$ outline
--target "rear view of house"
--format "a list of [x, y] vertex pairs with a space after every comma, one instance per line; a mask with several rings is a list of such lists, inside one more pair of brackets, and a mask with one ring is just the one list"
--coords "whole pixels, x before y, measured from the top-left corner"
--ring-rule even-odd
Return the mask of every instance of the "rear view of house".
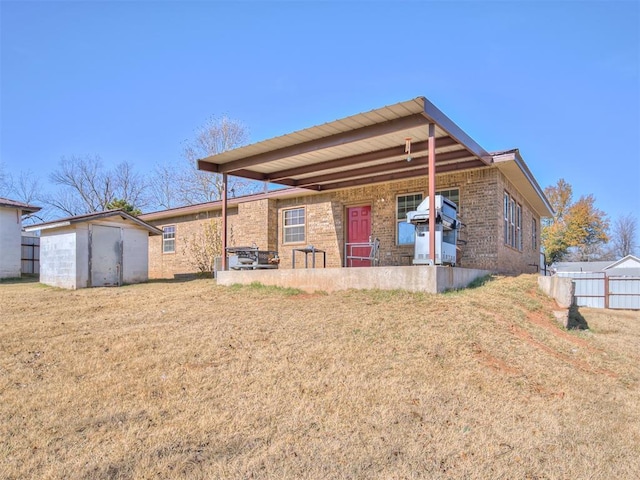
[[40, 207], [4, 198], [0, 198], [0, 278], [9, 278], [20, 277], [22, 272], [21, 270], [22, 256], [21, 251], [22, 219], [24, 215], [38, 212]]
[[[289, 188], [253, 195], [145, 214], [140, 217], [163, 230], [163, 236], [152, 239], [150, 245], [150, 276], [169, 277], [192, 270], [186, 250], [190, 239], [207, 224], [214, 223], [229, 246], [256, 244], [262, 250], [279, 251], [280, 269], [298, 268], [305, 263], [293, 260], [296, 254], [320, 253], [323, 259], [314, 264], [328, 267], [373, 266], [409, 266], [415, 264], [415, 226], [407, 221], [407, 215], [431, 196], [439, 195], [451, 201], [457, 209], [454, 265], [461, 267], [512, 274], [537, 272], [540, 268], [540, 220], [552, 214], [550, 204], [517, 149], [495, 152], [487, 152], [423, 96], [414, 99], [302, 130], [199, 160], [199, 168], [206, 171], [284, 185]], [[378, 238], [376, 261], [348, 262], [350, 245], [368, 242]], [[424, 223], [435, 224], [438, 220], [435, 214]]]

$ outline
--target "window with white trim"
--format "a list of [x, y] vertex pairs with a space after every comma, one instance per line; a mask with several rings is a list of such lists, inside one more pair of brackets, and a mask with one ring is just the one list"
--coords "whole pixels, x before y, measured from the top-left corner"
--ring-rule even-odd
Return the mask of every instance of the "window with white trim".
[[532, 218], [532, 233], [531, 242], [532, 248], [535, 252], [537, 249], [537, 222], [536, 218]]
[[306, 229], [305, 226], [305, 208], [296, 208], [283, 211], [283, 244], [292, 243], [300, 243], [305, 242]]
[[413, 193], [411, 194], [397, 196], [396, 209], [396, 220], [397, 224], [396, 231], [396, 239], [397, 245], [409, 245], [414, 243], [414, 238], [415, 226], [407, 222], [406, 219], [407, 213], [411, 211], [415, 211], [423, 199], [423, 193]]
[[168, 226], [162, 227], [163, 234], [162, 239], [162, 248], [163, 253], [175, 253], [175, 225]]
[[455, 203], [458, 208], [458, 214], [459, 212], [459, 206], [460, 198], [459, 189], [454, 189], [442, 190], [435, 192], [438, 194], [443, 196], [454, 203]]
[[520, 204], [516, 204], [516, 223], [515, 227], [516, 229], [516, 248], [521, 251], [523, 247], [522, 236], [522, 208]]
[[[422, 193], [414, 193], [410, 194], [397, 196], [396, 213], [396, 220], [397, 224], [396, 233], [396, 239], [397, 245], [409, 245], [414, 243], [415, 226], [406, 222], [406, 216], [408, 212], [416, 210], [424, 198]], [[460, 198], [459, 189], [453, 189], [435, 191], [437, 195], [441, 195], [455, 203], [458, 207]]]
[[504, 243], [511, 247], [522, 251], [523, 246], [522, 237], [522, 206], [518, 203], [506, 191], [504, 194], [503, 208], [504, 228]]
[[509, 217], [509, 213], [510, 199], [509, 195], [506, 191], [504, 194], [503, 205], [504, 232], [504, 243], [508, 245], [510, 244], [510, 238]]

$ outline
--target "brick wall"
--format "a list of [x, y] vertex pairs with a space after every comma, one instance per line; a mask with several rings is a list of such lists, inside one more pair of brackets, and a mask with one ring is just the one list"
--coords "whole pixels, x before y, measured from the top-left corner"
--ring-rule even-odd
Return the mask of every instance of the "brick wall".
[[[398, 195], [417, 193], [427, 196], [428, 180], [427, 176], [397, 182], [353, 188], [320, 194], [312, 192], [308, 195], [291, 198], [271, 198], [242, 203], [229, 211], [229, 246], [257, 244], [260, 249], [277, 250], [281, 258], [280, 268], [291, 268], [293, 249], [312, 245], [327, 252], [327, 267], [343, 266], [346, 220], [346, 209], [351, 206], [371, 205], [372, 235], [381, 240], [380, 253], [381, 265], [410, 264], [414, 245], [400, 246], [396, 245], [396, 199]], [[539, 260], [537, 250], [532, 247], [531, 234], [532, 210], [525, 200], [496, 167], [436, 176], [436, 190], [459, 189], [459, 217], [464, 225], [460, 232], [460, 239], [466, 242], [460, 246], [458, 266], [491, 270], [503, 273], [533, 272]], [[219, 223], [221, 212], [217, 210], [168, 220], [149, 222], [156, 226], [176, 225], [176, 254], [162, 254], [162, 237], [151, 237], [149, 251], [150, 278], [171, 277], [175, 274], [195, 272], [184, 250], [184, 239], [201, 229], [203, 222], [214, 220]], [[523, 206], [523, 252], [504, 245], [502, 200], [505, 189]], [[300, 207], [305, 209], [305, 240], [297, 243], [284, 243], [282, 222], [284, 210]], [[296, 265], [303, 265], [304, 259], [301, 253], [296, 253]], [[539, 218], [538, 223], [538, 235], [537, 244], [539, 249]]]
[[[502, 202], [500, 205], [500, 224], [498, 248], [498, 256], [497, 263], [499, 267], [498, 270], [503, 273], [515, 274], [524, 273], [533, 273], [537, 272], [540, 266], [540, 219], [533, 211], [530, 205], [514, 186], [505, 176], [499, 173], [498, 178], [498, 185], [499, 189], [498, 193], [501, 202], [506, 191], [516, 202], [522, 206], [522, 252], [507, 245], [504, 238], [503, 215], [503, 211]], [[537, 226], [535, 247], [532, 241], [532, 225], [534, 218]]]
[[[213, 210], [195, 214], [180, 216], [167, 219], [147, 221], [153, 225], [161, 229], [165, 226], [175, 225], [175, 253], [163, 253], [163, 235], [149, 236], [149, 278], [172, 278], [176, 275], [197, 273], [197, 269], [189, 253], [188, 243], [193, 241], [194, 236], [201, 235], [206, 224], [213, 221], [220, 230], [222, 229], [221, 210]], [[239, 208], [231, 208], [228, 212], [228, 234], [230, 240], [234, 238], [239, 225]]]

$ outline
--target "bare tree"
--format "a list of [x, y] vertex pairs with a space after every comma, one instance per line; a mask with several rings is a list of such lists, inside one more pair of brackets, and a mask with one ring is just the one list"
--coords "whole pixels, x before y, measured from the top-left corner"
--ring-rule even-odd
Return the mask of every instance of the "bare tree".
[[149, 201], [154, 208], [161, 208], [168, 209], [181, 206], [180, 199], [180, 182], [183, 177], [184, 172], [177, 170], [176, 166], [165, 163], [156, 165], [150, 177], [149, 184]]
[[130, 163], [126, 162], [122, 162], [117, 165], [113, 171], [113, 179], [115, 186], [116, 194], [116, 199], [120, 201], [128, 204], [134, 209], [141, 209], [147, 205], [147, 186], [144, 177], [135, 171]]
[[614, 252], [619, 258], [623, 258], [633, 253], [634, 249], [634, 243], [636, 239], [637, 230], [637, 219], [631, 213], [618, 217], [613, 226], [612, 242]]
[[[29, 170], [25, 171], [20, 171], [17, 175], [13, 175], [5, 170], [2, 164], [0, 164], [0, 196], [8, 198], [29, 204], [41, 206], [44, 202], [44, 195], [41, 181], [36, 174]], [[28, 224], [46, 220], [50, 213], [46, 206], [36, 213], [27, 215], [23, 219], [23, 223]]]
[[0, 162], [0, 197], [9, 197], [12, 189], [12, 182], [11, 175], [7, 172], [3, 162]]
[[50, 180], [61, 188], [56, 193], [48, 197], [47, 203], [69, 216], [103, 211], [116, 199], [126, 202], [136, 208], [143, 208], [146, 204], [144, 195], [146, 186], [141, 176], [137, 174], [129, 163], [125, 162], [120, 163], [112, 170], [105, 170], [101, 158], [97, 155], [92, 156], [88, 155], [82, 157], [74, 156], [61, 158], [57, 169], [50, 175]]
[[[197, 170], [197, 161], [201, 159], [239, 147], [247, 143], [248, 139], [248, 132], [245, 126], [238, 121], [224, 116], [219, 119], [212, 117], [201, 127], [196, 132], [195, 137], [186, 143], [183, 154], [186, 161], [186, 166], [181, 172], [179, 194], [179, 202], [186, 205], [213, 201], [218, 200], [222, 197], [222, 175]], [[250, 193], [260, 188], [256, 182], [229, 176], [228, 187], [233, 196]]]
[[[197, 269], [199, 273], [210, 273], [214, 271], [215, 258], [222, 255], [222, 234], [220, 222], [216, 220], [211, 220], [206, 223], [203, 223], [198, 230], [192, 232], [190, 236], [183, 238], [184, 250], [183, 252], [191, 266]], [[231, 227], [229, 234], [233, 243], [233, 230]]]
[[40, 180], [31, 170], [28, 171], [21, 171], [13, 180], [13, 192], [15, 196], [15, 199], [29, 204], [41, 202], [41, 194], [43, 190]]

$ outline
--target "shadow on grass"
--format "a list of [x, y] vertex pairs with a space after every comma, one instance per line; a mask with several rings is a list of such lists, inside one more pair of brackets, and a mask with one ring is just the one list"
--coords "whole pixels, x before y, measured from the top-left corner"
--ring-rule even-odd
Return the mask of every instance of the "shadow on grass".
[[20, 277], [8, 278], [0, 279], [0, 284], [16, 284], [35, 283], [39, 283], [39, 277], [36, 275], [27, 275]]
[[210, 273], [208, 274], [175, 274], [173, 278], [165, 278], [149, 279], [146, 283], [172, 284], [179, 283], [185, 283], [196, 280], [206, 279], [211, 280], [216, 280]]
[[488, 283], [494, 280], [494, 279], [493, 275], [489, 274], [481, 277], [479, 277], [474, 280], [470, 283], [464, 288], [471, 289], [478, 288], [483, 286]]
[[579, 310], [579, 307], [575, 306], [571, 306], [568, 313], [567, 330], [588, 330], [589, 326], [586, 320]]

